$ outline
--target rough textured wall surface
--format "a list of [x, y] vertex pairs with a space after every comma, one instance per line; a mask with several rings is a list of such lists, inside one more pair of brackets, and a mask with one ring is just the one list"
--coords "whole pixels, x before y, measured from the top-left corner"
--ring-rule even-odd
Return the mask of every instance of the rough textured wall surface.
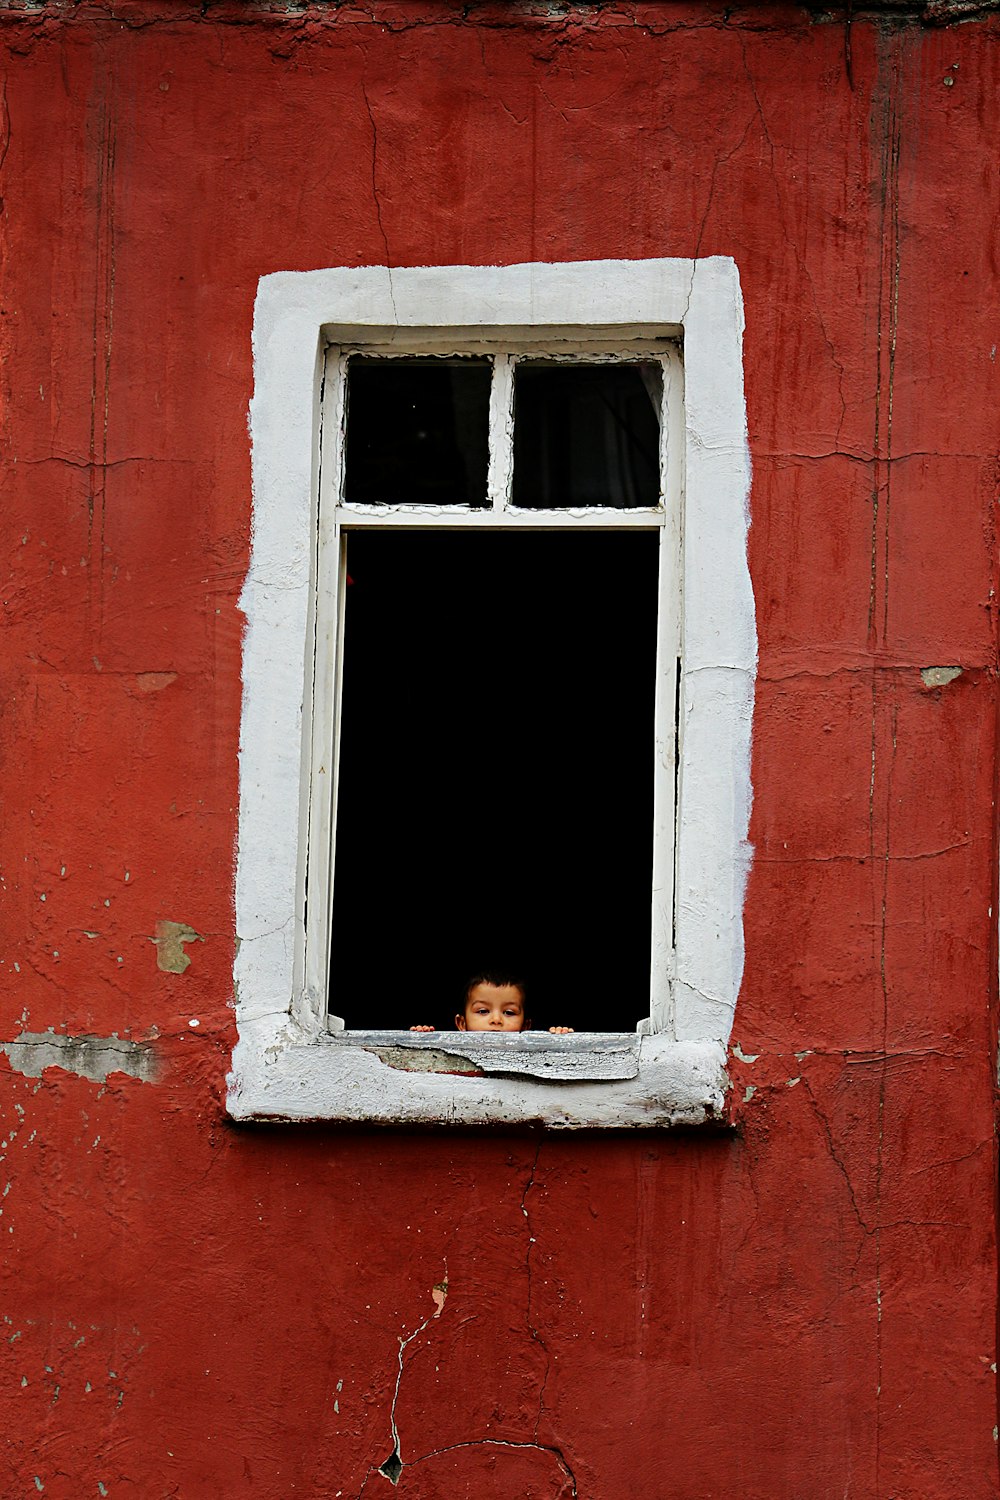
[[[4, 1252], [0, 1490], [8, 1497], [389, 1497], [381, 1466], [398, 1440], [400, 1496], [686, 1500], [983, 1500], [996, 1495], [994, 1114], [997, 366], [998, 35], [991, 17], [931, 29], [907, 14], [843, 17], [702, 3], [589, 5], [8, 4], [0, 9], [5, 81], [0, 99], [0, 384], [5, 562], [0, 726], [5, 783], [1, 1239]], [[262, 273], [348, 263], [496, 262], [718, 253], [737, 258], [746, 302], [746, 381], [754, 475], [751, 556], [760, 638], [746, 972], [734, 1036], [732, 1133], [708, 1137], [413, 1136], [228, 1126], [221, 1101], [229, 1051], [242, 577], [248, 555], [251, 304]]]

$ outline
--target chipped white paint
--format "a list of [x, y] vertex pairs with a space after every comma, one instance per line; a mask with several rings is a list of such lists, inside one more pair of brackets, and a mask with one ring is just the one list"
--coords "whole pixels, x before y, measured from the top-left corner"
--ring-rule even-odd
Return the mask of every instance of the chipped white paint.
[[[718, 1117], [725, 1083], [724, 1059], [743, 966], [742, 902], [749, 859], [750, 734], [756, 649], [753, 603], [746, 561], [749, 480], [742, 370], [742, 303], [737, 270], [730, 258], [393, 269], [370, 267], [271, 275], [260, 281], [254, 323], [255, 391], [251, 407], [254, 499], [253, 552], [242, 601], [246, 616], [237, 892], [237, 1043], [230, 1077], [229, 1108], [233, 1117], [472, 1123], [538, 1121], [561, 1126], [691, 1123]], [[661, 644], [682, 636], [679, 802], [675, 853], [655, 860], [660, 907], [654, 951], [653, 1034], [641, 1037], [635, 1077], [576, 1083], [509, 1076], [448, 1076], [391, 1067], [360, 1045], [335, 1045], [326, 1027], [324, 958], [306, 942], [305, 905], [326, 924], [336, 768], [330, 729], [336, 714], [335, 674], [313, 672], [314, 661], [336, 662], [341, 571], [332, 562], [337, 523], [340, 395], [326, 389], [326, 437], [320, 486], [320, 397], [325, 346], [400, 348], [470, 347], [477, 338], [495, 348], [622, 349], [680, 334], [684, 362], [665, 395], [664, 442], [683, 482], [683, 504], [666, 504], [664, 533], [679, 556], [684, 591], [672, 576], [661, 611]], [[664, 512], [559, 517], [555, 524], [664, 525]], [[509, 423], [509, 396], [501, 379], [495, 383], [490, 425], [498, 432]], [[505, 459], [492, 463], [488, 486], [499, 508], [510, 491]], [[673, 736], [658, 729], [657, 760], [672, 772]], [[309, 847], [318, 805], [330, 835]], [[386, 524], [386, 513], [353, 512], [352, 524]], [[498, 516], [475, 511], [457, 523], [495, 526]], [[666, 936], [661, 914], [676, 903], [674, 944]], [[441, 516], [417, 514], [407, 522], [441, 525]], [[658, 828], [673, 813], [658, 805]], [[668, 693], [659, 685], [661, 720]]]

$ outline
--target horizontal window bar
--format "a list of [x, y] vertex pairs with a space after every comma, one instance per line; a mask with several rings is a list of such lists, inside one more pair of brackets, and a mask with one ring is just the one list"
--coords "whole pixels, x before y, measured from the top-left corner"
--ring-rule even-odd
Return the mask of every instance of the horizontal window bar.
[[628, 529], [633, 528], [658, 529], [665, 524], [665, 512], [661, 509], [634, 509], [588, 508], [520, 511], [508, 508], [503, 511], [430, 506], [359, 507], [341, 504], [336, 511], [336, 518], [341, 527], [459, 528], [526, 529]]

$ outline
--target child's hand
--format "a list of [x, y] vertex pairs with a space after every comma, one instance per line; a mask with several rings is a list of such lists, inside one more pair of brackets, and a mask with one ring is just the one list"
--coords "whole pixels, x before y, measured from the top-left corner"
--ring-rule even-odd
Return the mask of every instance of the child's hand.
[[437, 1028], [430, 1025], [414, 1025], [409, 1028], [410, 1032], [429, 1033], [434, 1032]]
[[551, 1034], [560, 1035], [573, 1034], [574, 1028], [563, 1026], [553, 1026], [548, 1029]]

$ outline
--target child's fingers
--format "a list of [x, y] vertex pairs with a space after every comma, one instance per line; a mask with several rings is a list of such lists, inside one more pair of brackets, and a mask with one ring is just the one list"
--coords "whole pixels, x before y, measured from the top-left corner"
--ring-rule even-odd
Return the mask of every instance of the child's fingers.
[[430, 1025], [413, 1025], [408, 1029], [412, 1032], [429, 1033], [434, 1031], [437, 1029]]
[[554, 1026], [549, 1028], [550, 1034], [563, 1035], [573, 1033], [574, 1028], [563, 1026]]

